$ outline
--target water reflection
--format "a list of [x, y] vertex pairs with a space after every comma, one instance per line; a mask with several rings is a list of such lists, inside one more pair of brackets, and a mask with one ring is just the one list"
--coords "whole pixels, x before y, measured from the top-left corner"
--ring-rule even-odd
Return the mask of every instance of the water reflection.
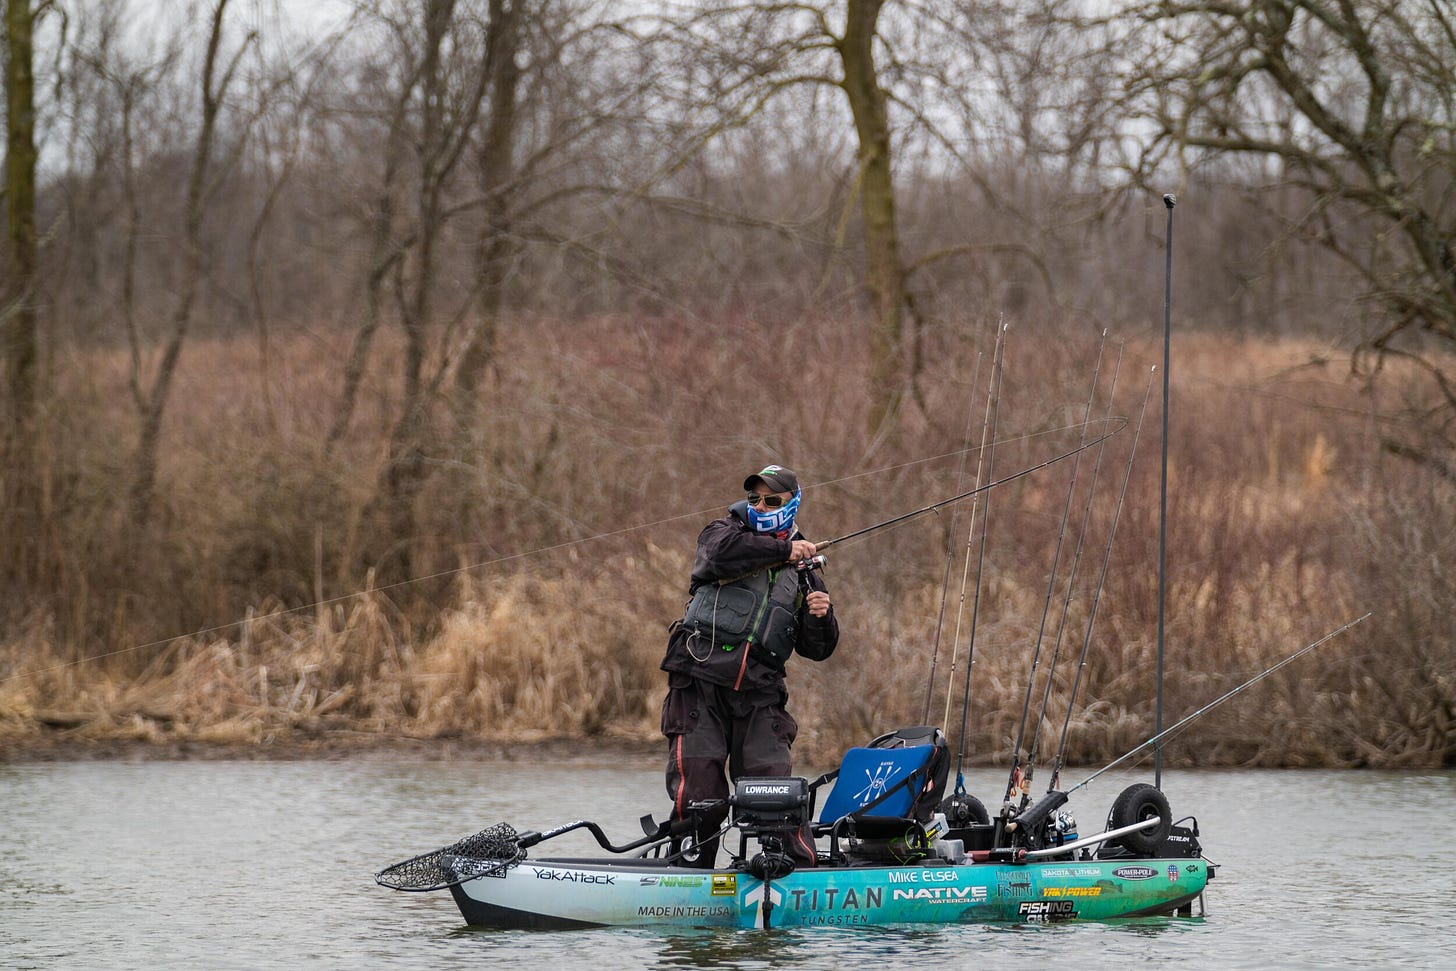
[[664, 933], [655, 937], [658, 967], [742, 968], [795, 962], [805, 948], [806, 942], [792, 933], [783, 931], [755, 932], [727, 930]]

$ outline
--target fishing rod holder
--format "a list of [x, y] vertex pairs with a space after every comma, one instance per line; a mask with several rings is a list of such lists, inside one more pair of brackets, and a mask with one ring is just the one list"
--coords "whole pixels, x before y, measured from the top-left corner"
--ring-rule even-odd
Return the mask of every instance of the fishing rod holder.
[[1046, 826], [1054, 812], [1068, 801], [1067, 793], [1053, 790], [1045, 794], [1041, 799], [1009, 821], [1006, 828], [1008, 832], [1020, 832], [1030, 838], [1031, 834], [1037, 834]]

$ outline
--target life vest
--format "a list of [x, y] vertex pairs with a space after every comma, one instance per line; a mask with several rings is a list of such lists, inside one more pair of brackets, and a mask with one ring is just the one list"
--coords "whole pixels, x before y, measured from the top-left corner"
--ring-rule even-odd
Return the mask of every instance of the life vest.
[[701, 584], [693, 593], [682, 622], [688, 633], [688, 648], [699, 661], [707, 660], [704, 650], [729, 652], [742, 648], [750, 649], [763, 660], [781, 669], [797, 644], [799, 608], [802, 604], [798, 573], [791, 565], [761, 570], [743, 577]]

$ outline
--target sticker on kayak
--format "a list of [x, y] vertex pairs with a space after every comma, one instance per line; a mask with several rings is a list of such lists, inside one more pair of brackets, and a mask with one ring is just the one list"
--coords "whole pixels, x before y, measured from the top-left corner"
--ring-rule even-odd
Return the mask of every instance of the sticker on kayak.
[[1127, 880], [1141, 880], [1150, 879], [1158, 875], [1159, 870], [1146, 866], [1123, 866], [1112, 870], [1113, 876]]

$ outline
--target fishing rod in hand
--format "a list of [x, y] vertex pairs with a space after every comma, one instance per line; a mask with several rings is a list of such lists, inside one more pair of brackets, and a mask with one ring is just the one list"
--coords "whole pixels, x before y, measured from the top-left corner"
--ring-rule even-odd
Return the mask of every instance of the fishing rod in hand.
[[1138, 745], [1066, 791], [1067, 796], [1087, 785], [1099, 776], [1120, 764], [1135, 754], [1150, 746], [1157, 744], [1188, 724], [1272, 674], [1369, 618], [1373, 612], [1368, 612], [1338, 627], [1317, 640], [1268, 668], [1201, 708], [1195, 711], [1167, 729], [1156, 734]]
[[1128, 423], [1127, 417], [1119, 417], [1100, 420], [1116, 425], [1112, 429], [1063, 453], [1004, 477], [950, 497], [942, 499], [920, 508], [832, 539], [814, 543], [816, 550], [821, 551], [830, 546], [848, 541], [887, 527], [900, 524], [948, 505], [965, 499], [994, 488], [1023, 478], [1098, 445], [1122, 431]]

